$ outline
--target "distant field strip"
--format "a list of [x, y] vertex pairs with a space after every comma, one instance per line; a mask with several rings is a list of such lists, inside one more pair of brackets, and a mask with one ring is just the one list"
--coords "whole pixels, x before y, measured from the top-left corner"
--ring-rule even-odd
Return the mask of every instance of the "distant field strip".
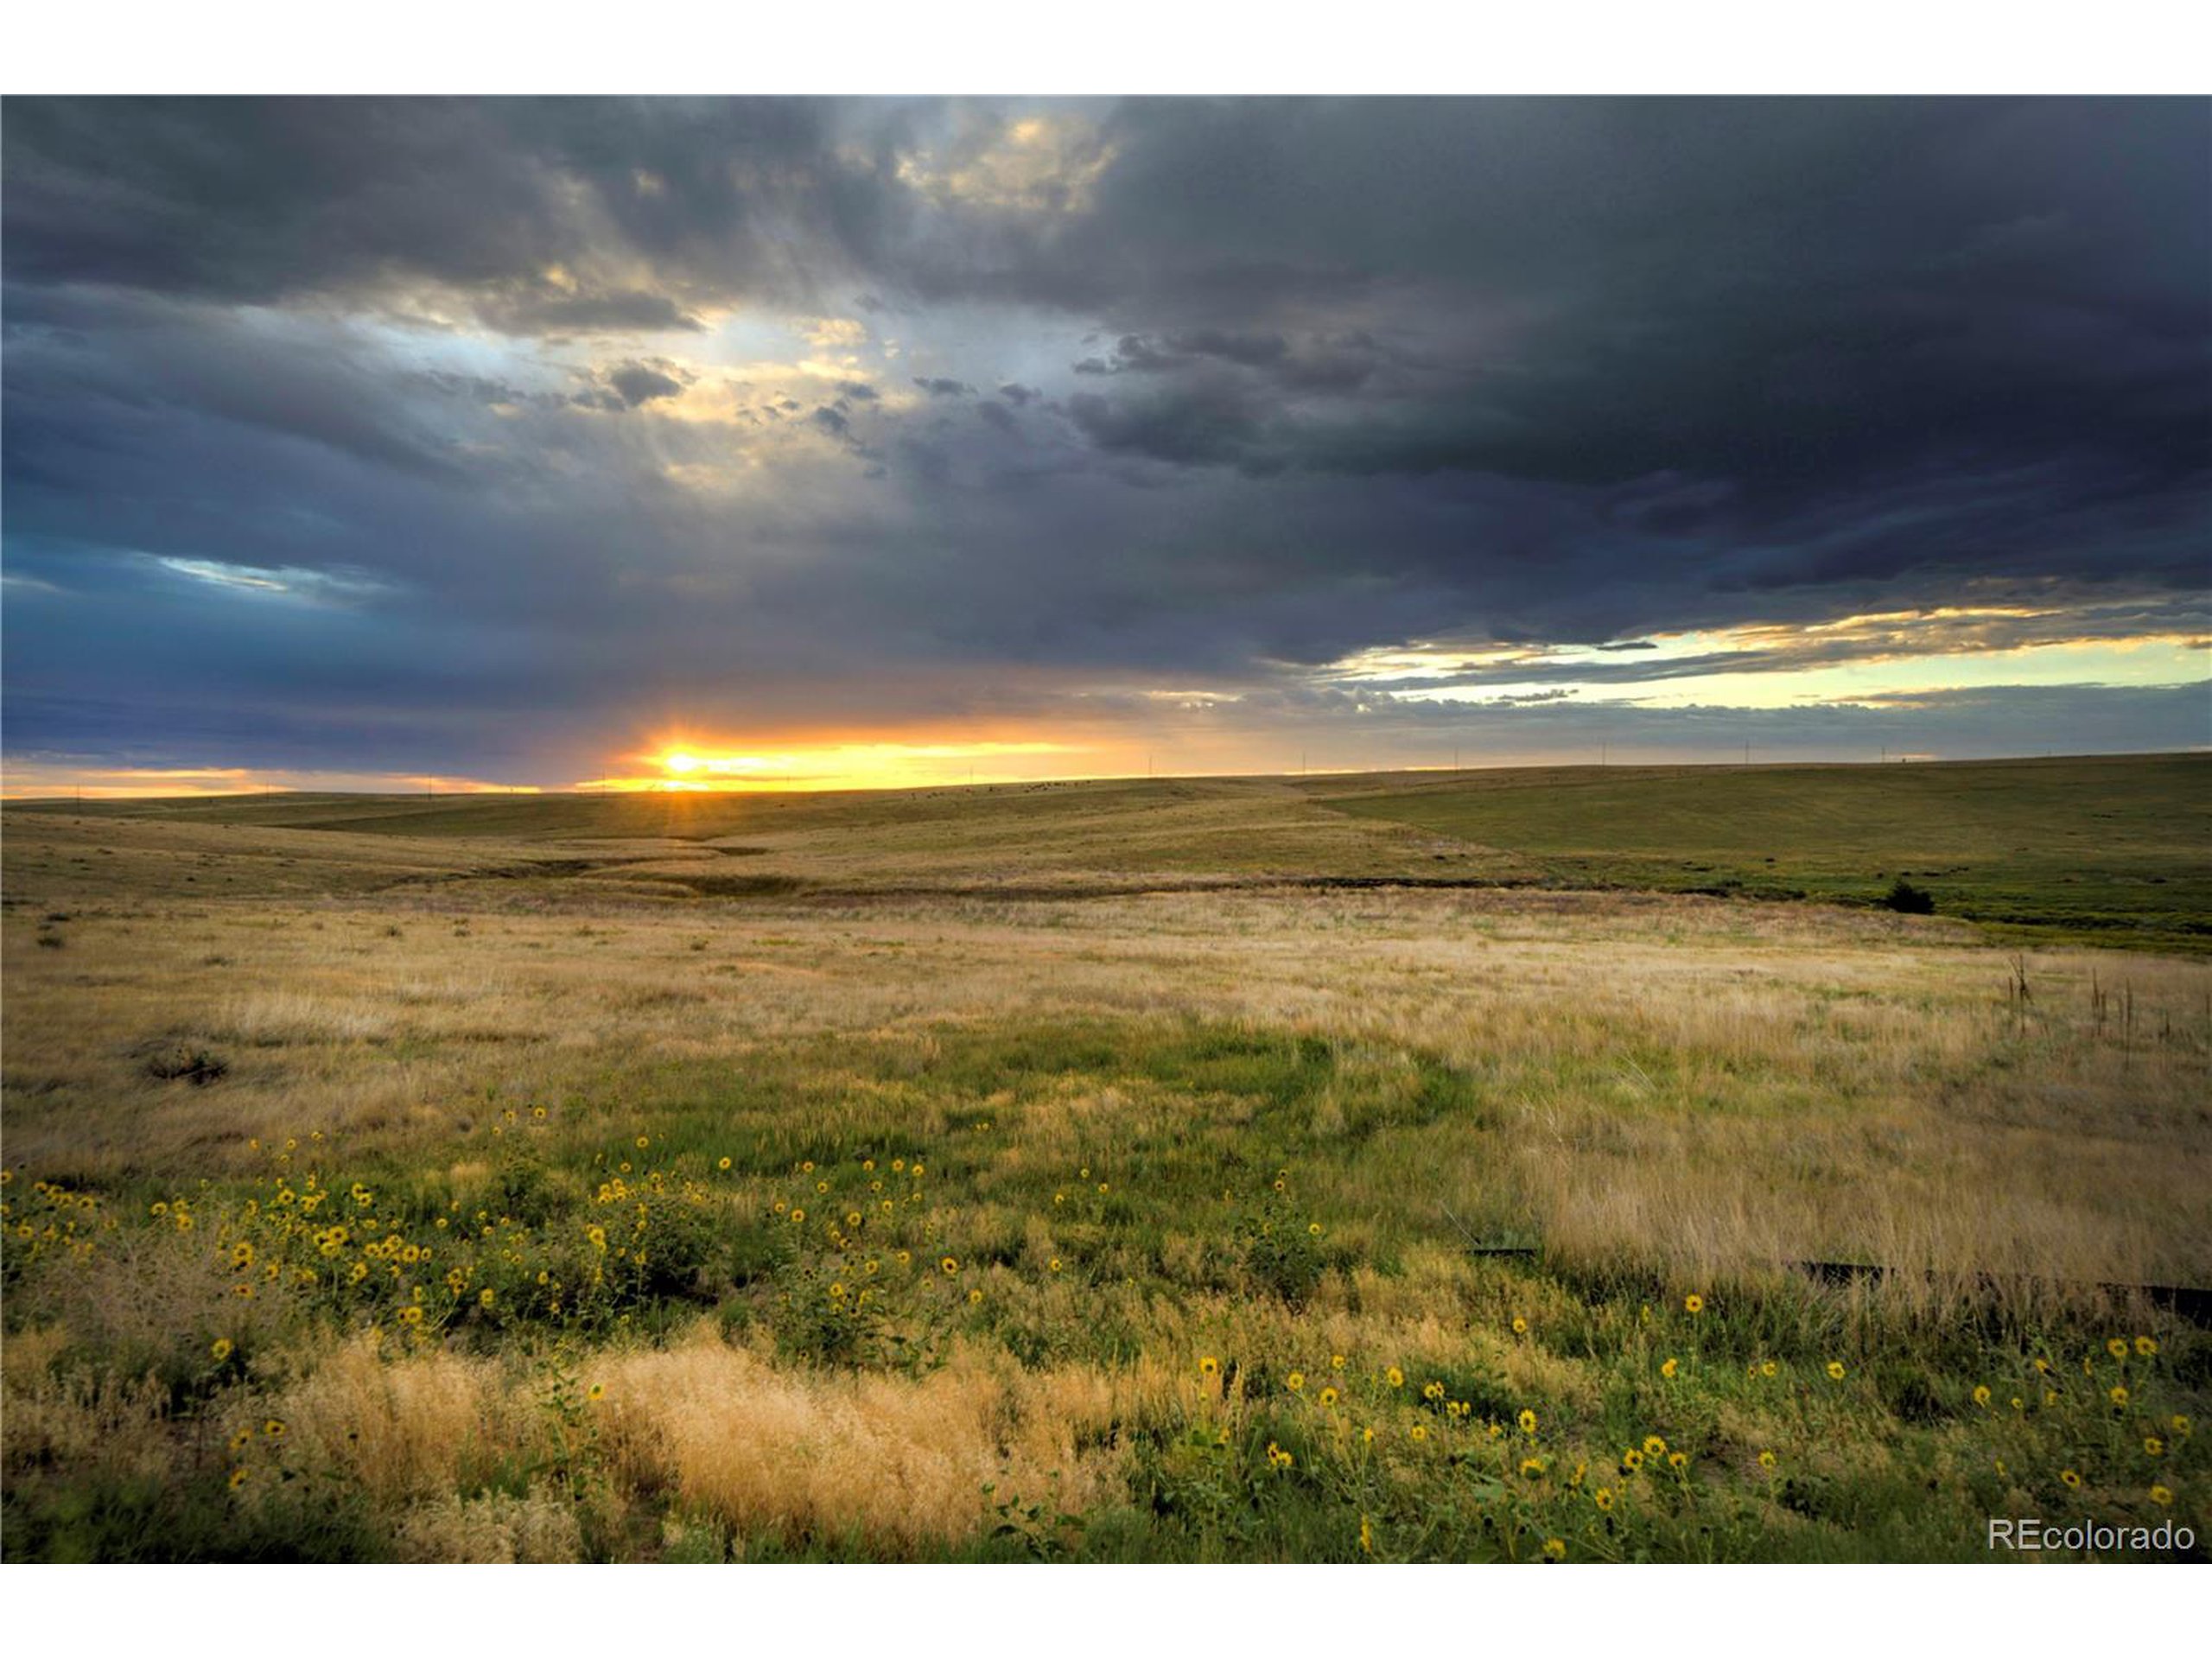
[[2168, 950], [2212, 950], [2212, 756], [2196, 754], [1878, 767], [1601, 768], [1325, 780], [1307, 785], [1313, 797], [1342, 810], [1517, 853], [1560, 885], [1642, 887], [1721, 894], [1870, 903], [1901, 876], [1933, 893], [1939, 910], [2029, 937], [2069, 937]]
[[[2196, 954], [2212, 952], [2212, 754], [2184, 754], [1878, 766], [1579, 767], [1284, 779], [1121, 780], [820, 795], [473, 796], [435, 798], [288, 795], [10, 807], [10, 834], [37, 839], [42, 821], [163, 826], [196, 835], [196, 855], [217, 867], [250, 849], [253, 832], [315, 833], [388, 849], [372, 856], [380, 880], [349, 850], [343, 885], [523, 886], [550, 901], [568, 882], [579, 899], [967, 895], [1041, 899], [1277, 885], [1632, 888], [1743, 899], [1872, 905], [1899, 878], [1929, 892], [1941, 915], [1973, 920], [2001, 941], [2088, 943]], [[217, 868], [173, 872], [180, 886], [265, 887]], [[295, 855], [322, 866], [310, 836], [293, 843]], [[745, 859], [741, 872], [707, 867], [724, 856]]]

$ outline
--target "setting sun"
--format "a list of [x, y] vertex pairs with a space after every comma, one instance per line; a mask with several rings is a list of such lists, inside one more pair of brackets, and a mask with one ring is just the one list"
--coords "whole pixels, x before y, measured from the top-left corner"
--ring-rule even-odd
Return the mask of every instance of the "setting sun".
[[1011, 737], [932, 735], [933, 741], [888, 741], [869, 738], [802, 740], [760, 749], [745, 749], [730, 741], [659, 739], [613, 761], [608, 772], [577, 782], [573, 787], [598, 792], [701, 791], [751, 790], [779, 791], [940, 786], [1020, 782], [1143, 769], [1143, 753], [1124, 743], [1077, 744]]

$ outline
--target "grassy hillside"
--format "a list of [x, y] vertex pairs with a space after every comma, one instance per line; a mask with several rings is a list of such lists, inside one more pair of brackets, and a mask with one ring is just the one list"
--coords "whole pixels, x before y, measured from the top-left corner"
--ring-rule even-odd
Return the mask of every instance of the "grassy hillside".
[[2021, 938], [2071, 936], [2100, 943], [2198, 950], [2212, 948], [2212, 755], [2162, 755], [1909, 766], [1547, 769], [1466, 772], [1411, 780], [1402, 774], [1309, 782], [1308, 794], [1347, 813], [1394, 822], [1525, 856], [1556, 883], [1870, 903], [1901, 876], [1935, 894], [1940, 913], [1964, 916]]
[[390, 880], [448, 883], [455, 896], [690, 899], [945, 889], [1078, 894], [1156, 885], [1344, 880], [1631, 888], [1764, 899], [1873, 903], [1900, 877], [1934, 894], [1939, 913], [1975, 921], [2000, 940], [2078, 942], [2189, 952], [2212, 951], [2212, 755], [2161, 755], [1905, 766], [1523, 769], [1309, 779], [1121, 780], [803, 795], [690, 794], [404, 797], [287, 795], [9, 807], [12, 874], [72, 888], [90, 842], [117, 837], [124, 823], [196, 829], [206, 868], [184, 886], [251, 888], [253, 879], [222, 867], [258, 848], [289, 868], [329, 866], [313, 833], [403, 843], [369, 861], [411, 867]]
[[1509, 855], [1466, 848], [1396, 823], [1344, 815], [1274, 780], [1209, 779], [1078, 783], [819, 795], [480, 796], [448, 798], [268, 796], [73, 805], [13, 804], [7, 810], [9, 870], [18, 899], [81, 901], [98, 892], [118, 849], [189, 848], [193, 864], [171, 867], [167, 887], [250, 891], [268, 868], [326, 867], [344, 842], [346, 861], [397, 867], [387, 880], [474, 902], [691, 901], [804, 891], [829, 898], [909, 890], [1095, 894], [1140, 887], [1437, 875], [1493, 881], [1529, 879], [1530, 868]]

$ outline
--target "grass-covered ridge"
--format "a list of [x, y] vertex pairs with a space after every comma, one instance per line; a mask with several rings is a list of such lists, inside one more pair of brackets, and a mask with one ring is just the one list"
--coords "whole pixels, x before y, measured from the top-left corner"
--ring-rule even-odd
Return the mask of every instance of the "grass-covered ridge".
[[1508, 850], [1535, 862], [1547, 880], [1562, 883], [1861, 903], [1874, 902], [1901, 877], [1935, 894], [1940, 912], [1986, 924], [2010, 938], [2072, 937], [2159, 949], [2212, 950], [2212, 755], [2186, 754], [1877, 766], [1607, 767], [1467, 772], [1427, 779], [1388, 776], [1309, 784], [1308, 793], [1344, 810]]
[[168, 851], [149, 874], [175, 891], [252, 892], [417, 885], [470, 895], [728, 900], [805, 893], [834, 903], [851, 896], [961, 890], [1046, 897], [1198, 886], [1385, 881], [1688, 892], [1753, 899], [1874, 905], [1899, 879], [1931, 894], [1939, 914], [1969, 919], [2001, 941], [2086, 943], [2162, 950], [2212, 951], [2212, 755], [2180, 754], [1909, 765], [1527, 768], [1291, 779], [1115, 780], [844, 793], [381, 797], [298, 794], [10, 807], [10, 832], [29, 842], [18, 867], [67, 877], [87, 836]]

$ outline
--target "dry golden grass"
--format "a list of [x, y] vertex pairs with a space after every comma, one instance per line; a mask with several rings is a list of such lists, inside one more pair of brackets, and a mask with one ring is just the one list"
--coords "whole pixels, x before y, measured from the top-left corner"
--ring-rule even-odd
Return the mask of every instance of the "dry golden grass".
[[673, 1491], [683, 1507], [745, 1534], [848, 1535], [873, 1552], [903, 1553], [969, 1536], [992, 1517], [986, 1486], [1001, 1501], [1043, 1499], [1077, 1510], [1111, 1495], [1118, 1457], [1107, 1431], [1116, 1425], [1162, 1421], [1188, 1382], [1151, 1362], [1116, 1375], [1090, 1367], [1026, 1372], [1006, 1356], [962, 1351], [944, 1368], [923, 1377], [804, 1372], [777, 1368], [755, 1355], [704, 1337], [663, 1350], [613, 1356], [599, 1371], [615, 1465], [633, 1488]]
[[150, 1379], [61, 1369], [56, 1363], [67, 1345], [68, 1333], [60, 1325], [22, 1329], [9, 1338], [0, 1363], [5, 1394], [1, 1396], [10, 1459], [29, 1465], [49, 1463], [75, 1466], [102, 1478], [161, 1478], [168, 1470], [174, 1452], [164, 1430], [166, 1392]]
[[388, 1363], [373, 1333], [298, 1358], [298, 1376], [241, 1408], [242, 1416], [226, 1429], [257, 1429], [267, 1417], [286, 1424], [289, 1451], [311, 1467], [336, 1471], [378, 1504], [397, 1507], [478, 1487], [505, 1462], [534, 1453], [545, 1430], [526, 1392], [507, 1385], [497, 1363], [444, 1353], [416, 1354]]
[[[90, 1179], [178, 1167], [235, 1167], [248, 1142], [315, 1128], [391, 1147], [431, 1146], [480, 1110], [487, 1086], [505, 1098], [634, 1097], [671, 1066], [728, 1065], [760, 1046], [812, 1037], [909, 1033], [925, 1067], [935, 1031], [1081, 1018], [1233, 1020], [1331, 1039], [1346, 1097], [1417, 1087], [1416, 1052], [1475, 1072], [1497, 1109], [1494, 1134], [1427, 1136], [1417, 1193], [1381, 1160], [1346, 1166], [1340, 1198], [1382, 1211], [1404, 1201], [1522, 1217], [1570, 1257], [1627, 1252], [1708, 1274], [1807, 1256], [2092, 1281], [2212, 1278], [2212, 1126], [2204, 1105], [2212, 964], [2056, 951], [2028, 958], [2036, 1001], [2024, 1021], [2005, 1003], [2009, 961], [1955, 925], [1876, 914], [1681, 898], [1472, 891], [1168, 893], [1059, 903], [897, 897], [826, 909], [795, 900], [640, 907], [606, 904], [581, 881], [554, 914], [530, 906], [454, 914], [410, 886], [378, 899], [90, 906], [53, 925], [15, 911], [5, 923], [9, 1157]], [[1154, 1126], [1187, 1102], [1081, 1085], [1027, 1116], [1008, 1167], [1051, 1163], [1086, 1136]], [[204, 1090], [147, 1077], [147, 1055], [181, 1044], [219, 1052], [231, 1075]], [[2088, 1036], [2090, 976], [2125, 982], [2138, 1010], [2133, 1039]], [[297, 840], [315, 833], [86, 821], [86, 836]], [[857, 1076], [836, 1109], [895, 1120], [899, 1101]], [[1325, 1141], [1344, 1121], [1335, 1090], [1317, 1102], [1311, 1128]], [[347, 836], [378, 850], [459, 845]]]
[[582, 1530], [573, 1509], [548, 1496], [537, 1495], [523, 1497], [493, 1492], [467, 1498], [450, 1493], [414, 1507], [397, 1522], [396, 1535], [401, 1559], [428, 1563], [556, 1563], [576, 1560], [583, 1552]]
[[[139, 821], [9, 817], [4, 1161], [42, 1176], [143, 1198], [265, 1172], [267, 1148], [319, 1134], [348, 1160], [410, 1171], [437, 1200], [487, 1191], [499, 1155], [484, 1136], [503, 1107], [553, 1102], [573, 1147], [674, 1116], [710, 1141], [723, 1077], [767, 1077], [786, 1117], [844, 1147], [922, 1146], [974, 1119], [1002, 1119], [930, 1224], [988, 1243], [969, 1279], [1032, 1352], [963, 1338], [920, 1375], [810, 1364], [754, 1322], [538, 1350], [463, 1352], [286, 1322], [278, 1291], [241, 1305], [220, 1262], [168, 1236], [124, 1235], [78, 1268], [11, 1287], [6, 1375], [8, 1463], [148, 1477], [220, 1457], [181, 1433], [149, 1372], [231, 1338], [255, 1357], [210, 1398], [214, 1440], [279, 1419], [284, 1465], [359, 1497], [392, 1552], [420, 1560], [560, 1560], [632, 1536], [911, 1556], [964, 1548], [990, 1533], [998, 1500], [1101, 1510], [1125, 1499], [1139, 1444], [1244, 1418], [1242, 1379], [1216, 1398], [1192, 1356], [1219, 1351], [1275, 1379], [1332, 1355], [1497, 1377], [1507, 1390], [1595, 1420], [1620, 1397], [1614, 1359], [1512, 1338], [1508, 1314], [1553, 1329], [1591, 1319], [1573, 1277], [1638, 1273], [1751, 1300], [1793, 1283], [1780, 1263], [1849, 1260], [1907, 1270], [1815, 1310], [1840, 1329], [1871, 1309], [1930, 1321], [1968, 1304], [2032, 1319], [2088, 1306], [2101, 1282], [2212, 1285], [2212, 962], [2031, 951], [2025, 1007], [2007, 996], [2013, 964], [1958, 924], [1857, 912], [1634, 894], [1237, 887], [1016, 899], [957, 888], [982, 854], [939, 824], [744, 830], [760, 858], [655, 842], [650, 861], [543, 880], [482, 873], [549, 848]], [[1270, 1103], [1250, 1090], [1185, 1085], [1141, 1060], [1200, 1028], [1313, 1046], [1320, 1080], [1299, 1103], [1297, 1191], [1342, 1262], [1302, 1303], [1220, 1291], [1221, 1225], [1166, 1217], [1141, 1246], [1106, 1242], [1081, 1285], [1053, 1270], [1080, 1230], [1049, 1206], [1052, 1185], [1100, 1149], [1250, 1138]], [[874, 868], [875, 897], [672, 901], [659, 876], [772, 860], [819, 873]], [[1120, 1060], [948, 1090], [940, 1078], [996, 1033], [1106, 1030]], [[1105, 830], [1077, 804], [1057, 808], [1088, 864], [1024, 849], [993, 874], [1077, 883], [1113, 868], [1095, 849]], [[1206, 796], [1122, 862], [1154, 869], [1251, 819]], [[1502, 1294], [1468, 1235], [1541, 1239], [1548, 1267]], [[1794, 1419], [1728, 1398], [1713, 1431], [1739, 1450], [1787, 1436]], [[715, 1212], [731, 1229], [753, 1226], [774, 1194], [766, 1179], [732, 1175]], [[148, 1061], [178, 1050], [219, 1054], [229, 1070], [206, 1088], [152, 1076]], [[1071, 1356], [1070, 1332], [1128, 1332], [1114, 1359]], [[2096, 1013], [2091, 983], [2133, 1003], [2128, 1029]], [[232, 1502], [247, 1514], [285, 1489], [257, 1475]], [[1423, 1104], [1440, 1075], [1462, 1087], [1448, 1112]], [[1312, 828], [1286, 798], [1285, 847]]]

